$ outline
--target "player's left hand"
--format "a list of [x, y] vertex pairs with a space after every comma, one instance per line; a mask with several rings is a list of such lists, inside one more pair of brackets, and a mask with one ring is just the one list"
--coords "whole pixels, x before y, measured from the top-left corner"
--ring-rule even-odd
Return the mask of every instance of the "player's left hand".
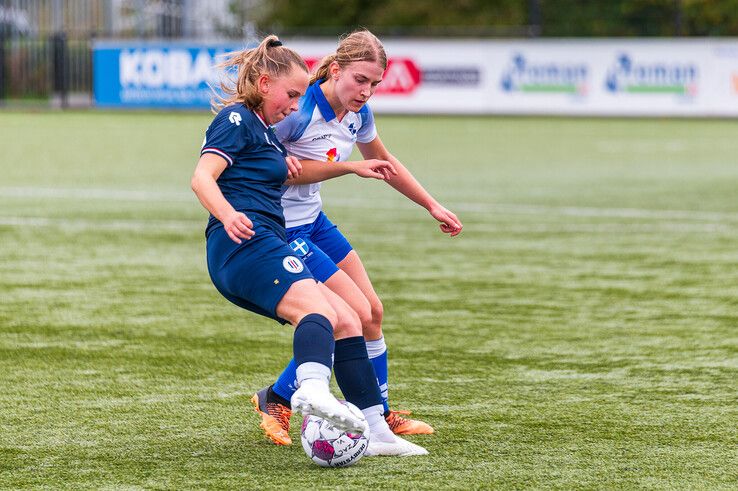
[[352, 164], [353, 172], [357, 175], [364, 178], [373, 178], [383, 180], [389, 180], [393, 175], [397, 175], [398, 173], [395, 167], [389, 161], [378, 159], [370, 159], [350, 163]]
[[302, 172], [302, 166], [297, 157], [291, 156], [286, 157], [286, 161], [288, 169], [287, 179], [297, 178]]
[[431, 208], [429, 211], [434, 218], [440, 222], [440, 229], [443, 233], [447, 233], [453, 237], [457, 235], [462, 231], [463, 225], [454, 213], [439, 204], [438, 206]]

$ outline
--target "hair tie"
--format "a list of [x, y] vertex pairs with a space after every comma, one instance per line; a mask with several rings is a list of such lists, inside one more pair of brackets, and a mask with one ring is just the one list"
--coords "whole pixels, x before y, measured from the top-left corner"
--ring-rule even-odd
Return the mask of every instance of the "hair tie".
[[270, 40], [267, 45], [267, 47], [271, 47], [269, 48], [283, 46], [283, 44], [281, 41], [277, 40]]

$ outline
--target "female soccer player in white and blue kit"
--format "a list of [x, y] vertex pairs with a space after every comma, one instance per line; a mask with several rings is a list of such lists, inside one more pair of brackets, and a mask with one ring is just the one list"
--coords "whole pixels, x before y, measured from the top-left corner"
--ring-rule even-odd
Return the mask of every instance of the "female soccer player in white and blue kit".
[[[257, 48], [235, 54], [224, 66], [238, 68], [238, 79], [234, 89], [224, 88], [229, 96], [207, 130], [200, 157], [192, 179], [192, 188], [203, 205], [211, 214], [206, 230], [207, 264], [212, 282], [222, 295], [240, 307], [294, 326], [293, 351], [299, 388], [291, 396], [291, 405], [304, 414], [315, 414], [348, 431], [369, 432], [368, 455], [421, 455], [427, 453], [423, 448], [394, 436], [382, 415], [381, 397], [366, 350], [359, 322], [353, 322], [351, 309], [337, 295], [315, 280], [300, 258], [296, 256], [287, 243], [281, 202], [282, 186], [287, 176], [299, 174], [300, 164], [287, 158], [287, 153], [271, 127], [297, 109], [299, 97], [304, 94], [308, 84], [307, 68], [297, 53], [282, 46], [275, 36], [269, 36]], [[329, 390], [331, 367], [347, 400], [360, 408], [363, 415], [355, 414], [335, 399]]]
[[[302, 165], [303, 174], [288, 181], [289, 186], [282, 199], [286, 222], [288, 242], [293, 250], [306, 264], [316, 279], [338, 294], [358, 315], [383, 399], [384, 415], [389, 425], [396, 434], [420, 434], [433, 432], [433, 428], [423, 422], [403, 417], [401, 412], [389, 410], [387, 352], [381, 328], [383, 311], [381, 303], [356, 252], [323, 212], [320, 194], [320, 181], [352, 172], [362, 176], [384, 179], [397, 190], [426, 209], [439, 222], [442, 231], [455, 237], [463, 226], [454, 214], [442, 206], [417, 182], [412, 175], [383, 145], [377, 133], [372, 113], [367, 102], [380, 82], [387, 63], [385, 52], [379, 40], [370, 32], [363, 30], [354, 32], [342, 40], [335, 54], [325, 58], [300, 102], [299, 110], [275, 126], [276, 134], [291, 155], [297, 157]], [[252, 401], [262, 418], [261, 425], [270, 439], [278, 444], [289, 444], [289, 399], [295, 388], [295, 363], [293, 359], [275, 384], [254, 394]], [[355, 144], [367, 161], [346, 162]]]

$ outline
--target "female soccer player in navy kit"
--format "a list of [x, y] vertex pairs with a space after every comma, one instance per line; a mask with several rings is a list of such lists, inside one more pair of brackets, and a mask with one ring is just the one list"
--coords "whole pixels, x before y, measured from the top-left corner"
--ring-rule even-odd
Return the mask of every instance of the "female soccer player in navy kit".
[[[411, 200], [426, 208], [432, 217], [439, 221], [441, 231], [455, 237], [463, 227], [456, 216], [438, 203], [385, 147], [377, 134], [372, 113], [366, 103], [380, 83], [388, 61], [381, 42], [369, 31], [361, 30], [352, 33], [341, 41], [336, 53], [325, 58], [314, 75], [297, 111], [275, 126], [276, 133], [290, 154], [300, 159], [303, 173], [288, 180], [290, 187], [281, 198], [286, 220], [288, 242], [296, 254], [304, 260], [314, 277], [340, 296], [358, 314], [370, 357], [382, 392], [384, 415], [390, 427], [397, 434], [425, 434], [433, 432], [433, 428], [423, 422], [403, 417], [403, 413], [389, 410], [387, 386], [387, 352], [381, 328], [383, 308], [358, 255], [344, 237], [321, 210], [320, 181], [352, 172], [362, 176], [386, 179], [388, 183]], [[292, 360], [275, 384], [256, 393], [251, 400], [262, 419], [261, 425], [268, 437], [278, 444], [289, 444], [289, 400], [295, 388], [295, 360]], [[355, 144], [368, 161], [346, 162]], [[386, 167], [366, 168], [373, 158], [387, 163]]]
[[[282, 46], [276, 36], [269, 36], [256, 48], [235, 54], [223, 66], [239, 69], [235, 88], [223, 87], [228, 97], [219, 104], [220, 110], [207, 130], [200, 157], [192, 179], [192, 188], [203, 205], [211, 214], [206, 231], [208, 269], [214, 285], [223, 296], [240, 307], [294, 326], [293, 350], [298, 388], [291, 396], [291, 406], [304, 414], [317, 414], [343, 430], [369, 433], [368, 455], [418, 455], [427, 453], [423, 448], [394, 436], [382, 416], [381, 396], [361, 332], [361, 326], [343, 300], [313, 278], [301, 259], [296, 257], [286, 241], [283, 213], [280, 200], [285, 179], [300, 174], [300, 163], [288, 158], [271, 127], [296, 110], [308, 84], [307, 66], [297, 53]], [[363, 414], [358, 416], [338, 402], [329, 390], [331, 367], [346, 399], [360, 408]]]

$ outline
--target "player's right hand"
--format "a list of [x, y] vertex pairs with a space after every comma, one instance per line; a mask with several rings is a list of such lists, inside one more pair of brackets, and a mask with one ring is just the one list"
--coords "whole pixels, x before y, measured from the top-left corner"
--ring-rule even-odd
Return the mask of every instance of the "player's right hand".
[[302, 166], [300, 162], [296, 157], [292, 156], [286, 157], [286, 162], [288, 169], [287, 179], [291, 179], [296, 178], [302, 173]]
[[232, 240], [238, 244], [242, 243], [242, 239], [248, 240], [256, 233], [253, 229], [253, 224], [249, 218], [243, 213], [234, 211], [225, 217], [222, 221], [225, 231]]
[[429, 209], [430, 214], [437, 220], [440, 222], [440, 230], [444, 233], [446, 233], [453, 237], [457, 236], [462, 231], [463, 225], [455, 214], [441, 205], [438, 205]]
[[397, 171], [393, 165], [389, 161], [377, 159], [369, 159], [356, 162], [353, 163], [353, 172], [360, 177], [369, 178], [374, 178], [382, 180], [389, 180], [392, 175], [397, 175]]

